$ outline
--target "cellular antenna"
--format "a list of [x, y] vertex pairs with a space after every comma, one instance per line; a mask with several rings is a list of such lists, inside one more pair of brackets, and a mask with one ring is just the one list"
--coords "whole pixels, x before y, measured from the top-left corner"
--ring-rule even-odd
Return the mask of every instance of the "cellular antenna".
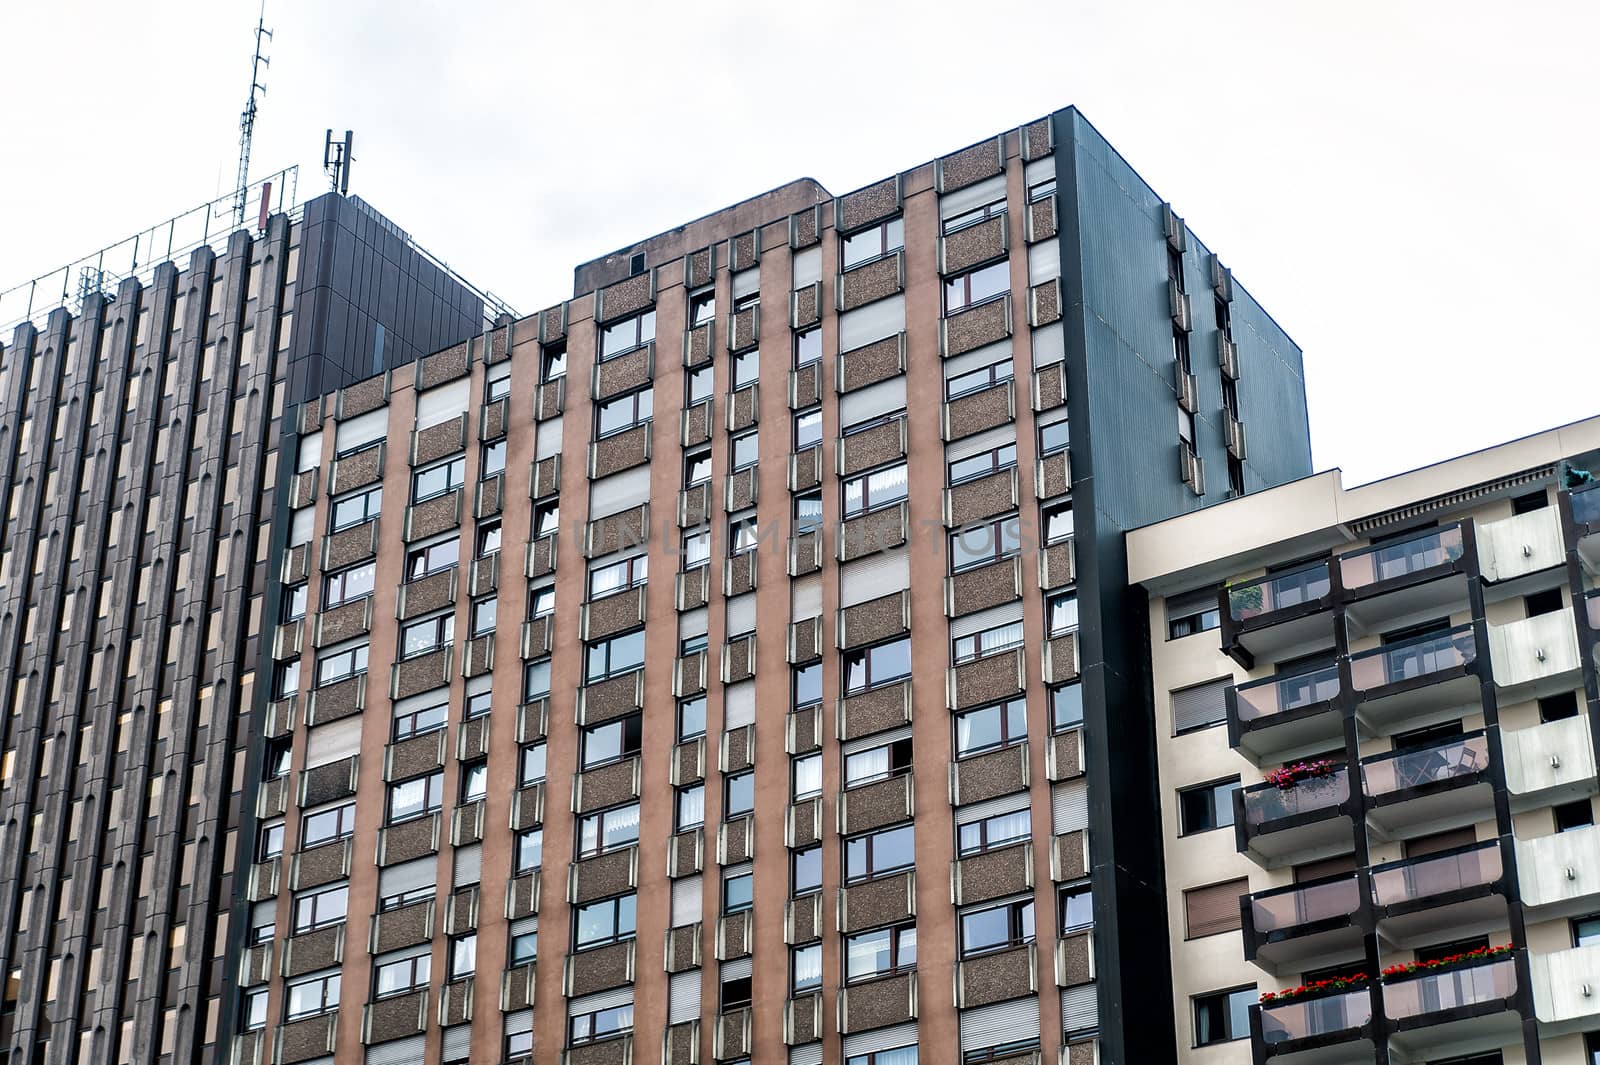
[[354, 162], [353, 147], [353, 132], [346, 129], [343, 140], [333, 140], [333, 129], [327, 129], [325, 136], [325, 143], [323, 161], [324, 171], [329, 175], [332, 191], [342, 194], [348, 194], [351, 166]]
[[240, 150], [234, 209], [234, 220], [236, 227], [244, 224], [247, 203], [248, 175], [254, 125], [258, 110], [258, 93], [264, 97], [266, 90], [261, 81], [262, 69], [271, 62], [262, 52], [264, 40], [272, 38], [272, 32], [264, 27], [264, 0], [261, 9], [255, 33], [256, 43], [252, 64], [252, 71], [248, 102], [240, 117]]

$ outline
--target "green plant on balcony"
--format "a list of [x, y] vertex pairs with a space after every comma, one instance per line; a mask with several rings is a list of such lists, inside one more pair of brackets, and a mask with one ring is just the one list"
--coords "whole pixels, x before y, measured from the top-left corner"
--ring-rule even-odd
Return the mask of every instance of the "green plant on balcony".
[[1227, 586], [1230, 610], [1233, 617], [1240, 620], [1257, 615], [1262, 611], [1264, 598], [1262, 586], [1257, 582], [1240, 585], [1236, 585], [1230, 582]]

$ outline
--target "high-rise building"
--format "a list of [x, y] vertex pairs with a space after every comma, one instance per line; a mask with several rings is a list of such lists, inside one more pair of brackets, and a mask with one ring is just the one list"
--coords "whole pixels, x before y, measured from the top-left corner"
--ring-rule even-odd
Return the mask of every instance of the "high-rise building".
[[10, 507], [0, 551], [3, 718], [0, 1061], [258, 1065], [986, 1062], [1143, 1065], [1173, 1058], [1156, 732], [1145, 706], [1144, 604], [1125, 584], [1126, 530], [1309, 474], [1301, 353], [1175, 214], [1074, 110], [1064, 110], [841, 196], [801, 179], [577, 267], [573, 298], [524, 319], [497, 313], [360, 201], [331, 196], [51, 315], [43, 331], [23, 325], [0, 361], [0, 496]]
[[[226, 918], [255, 843], [239, 841], [247, 735], [261, 663], [273, 663], [262, 608], [276, 582], [266, 567], [293, 462], [280, 463], [281, 416], [320, 392], [483, 332], [483, 299], [362, 202], [329, 194], [269, 218], [265, 227], [200, 241], [178, 262], [169, 225], [166, 261], [137, 262], [153, 241], [124, 242], [136, 265], [107, 292], [106, 254], [91, 257], [91, 280], [71, 307], [44, 308], [39, 284], [12, 291], [31, 302], [0, 356], [0, 684], [0, 973], [0, 1062], [222, 1063], [239, 933]], [[209, 221], [219, 205], [207, 205], [177, 221]]]
[[1335, 470], [1134, 531], [1127, 538], [1130, 579], [1150, 592], [1151, 676], [1162, 815], [1177, 1061], [1231, 1065], [1367, 1062], [1497, 1065], [1590, 1065], [1600, 1052], [1600, 827], [1595, 826], [1597, 661], [1600, 656], [1600, 490], [1587, 475], [1600, 472], [1600, 419], [1591, 419], [1351, 489]]

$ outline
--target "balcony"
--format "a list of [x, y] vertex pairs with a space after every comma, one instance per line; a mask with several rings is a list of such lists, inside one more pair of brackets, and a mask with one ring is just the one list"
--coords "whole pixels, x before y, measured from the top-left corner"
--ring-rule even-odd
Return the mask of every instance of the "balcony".
[[1264, 1057], [1278, 1065], [1342, 1065], [1347, 1062], [1373, 1062], [1375, 1053], [1370, 1026], [1374, 1012], [1374, 995], [1371, 987], [1313, 997], [1303, 997], [1282, 1003], [1251, 1007], [1252, 1042], [1265, 1049]]
[[1506, 908], [1505, 866], [1498, 839], [1420, 857], [1376, 866], [1371, 869], [1372, 896], [1379, 932], [1385, 940], [1403, 946], [1439, 941], [1447, 930], [1470, 926], [1479, 927], [1504, 925]]
[[1594, 589], [1585, 594], [1580, 612], [1589, 632], [1593, 636], [1600, 636], [1600, 589]]
[[1371, 633], [1452, 612], [1467, 605], [1467, 571], [1476, 561], [1466, 559], [1465, 533], [1461, 525], [1432, 529], [1399, 540], [1389, 541], [1337, 557], [1341, 587], [1347, 599], [1346, 613], [1355, 634]]
[[1452, 629], [1354, 654], [1350, 658], [1351, 683], [1360, 700], [1357, 710], [1358, 718], [1374, 732], [1385, 735], [1462, 715], [1463, 707], [1480, 705], [1480, 684], [1475, 672], [1476, 644], [1474, 626], [1469, 623]]
[[1343, 723], [1339, 714], [1332, 712], [1331, 702], [1340, 695], [1341, 685], [1337, 664], [1278, 675], [1236, 686], [1228, 692], [1227, 707], [1230, 744], [1256, 764], [1278, 762], [1298, 751], [1325, 749], [1342, 741]]
[[1370, 801], [1368, 825], [1387, 839], [1404, 838], [1466, 826], [1494, 816], [1488, 738], [1481, 730], [1436, 746], [1389, 752], [1366, 759], [1361, 763], [1362, 785]]
[[1591, 569], [1600, 566], [1600, 483], [1573, 490], [1566, 493], [1571, 508], [1573, 545]]
[[1260, 892], [1241, 899], [1245, 957], [1275, 974], [1320, 968], [1344, 958], [1358, 957], [1361, 949], [1363, 909], [1359, 881], [1353, 872]]
[[1528, 922], [1592, 912], [1600, 907], [1600, 826], [1586, 826], [1567, 831], [1528, 839], [1517, 839], [1515, 843], [1519, 885]]
[[1341, 766], [1327, 776], [1303, 780], [1283, 788], [1268, 782], [1235, 791], [1235, 824], [1238, 849], [1265, 867], [1272, 868], [1339, 854], [1354, 848], [1350, 809], [1349, 775], [1347, 767]]
[[1501, 740], [1506, 784], [1515, 811], [1570, 801], [1593, 793], [1595, 789], [1596, 762], [1589, 718], [1585, 713], [1575, 717], [1556, 720], [1524, 729], [1501, 731]]
[[1550, 1036], [1571, 1032], [1592, 1030], [1600, 1024], [1600, 998], [1591, 993], [1600, 983], [1600, 946], [1585, 946], [1542, 954], [1532, 954], [1529, 959], [1534, 1009], [1541, 1035]]
[[1504, 703], [1532, 699], [1580, 686], [1580, 654], [1576, 626], [1570, 612], [1564, 609], [1488, 627], [1488, 636], [1493, 678]]
[[1330, 563], [1321, 561], [1289, 573], [1277, 574], [1225, 587], [1220, 593], [1223, 648], [1246, 668], [1254, 668], [1255, 660], [1273, 661], [1301, 649], [1309, 650], [1333, 644], [1334, 626], [1329, 606], [1332, 590]]
[[1513, 1002], [1518, 986], [1515, 963], [1509, 955], [1436, 973], [1385, 980], [1382, 986], [1384, 1012], [1392, 1025], [1392, 1045], [1401, 1051], [1400, 1060], [1430, 1060], [1441, 1056], [1468, 1054], [1505, 1046], [1518, 1036], [1522, 1022]]

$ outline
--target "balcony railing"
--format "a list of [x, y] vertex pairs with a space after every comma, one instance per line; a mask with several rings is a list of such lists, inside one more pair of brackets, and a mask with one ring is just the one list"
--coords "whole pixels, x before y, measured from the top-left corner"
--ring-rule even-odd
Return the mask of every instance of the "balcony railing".
[[1437, 746], [1424, 749], [1387, 753], [1363, 762], [1361, 766], [1363, 785], [1368, 796], [1376, 798], [1403, 792], [1426, 785], [1470, 778], [1488, 768], [1490, 763], [1487, 737], [1481, 731]]
[[1255, 931], [1263, 937], [1289, 932], [1322, 922], [1352, 915], [1359, 908], [1360, 900], [1358, 880], [1351, 874], [1335, 880], [1311, 883], [1261, 893], [1251, 897], [1250, 906]]
[[1447, 1010], [1478, 1006], [1502, 1001], [1514, 995], [1517, 988], [1515, 964], [1511, 958], [1505, 957], [1493, 961], [1431, 974], [1385, 982], [1383, 989], [1384, 1011], [1391, 1020], [1401, 1021]]
[[1367, 692], [1472, 664], [1477, 657], [1474, 627], [1469, 623], [1450, 630], [1351, 655], [1352, 685], [1356, 691]]
[[1273, 821], [1337, 807], [1349, 798], [1349, 779], [1347, 767], [1341, 766], [1326, 776], [1306, 779], [1281, 788], [1269, 782], [1243, 789], [1242, 794], [1246, 823], [1254, 827]]
[[1249, 723], [1284, 712], [1327, 701], [1336, 697], [1340, 692], [1339, 671], [1335, 664], [1288, 675], [1270, 677], [1238, 686], [1237, 691], [1238, 718], [1243, 723]]
[[1328, 562], [1323, 561], [1289, 573], [1273, 575], [1229, 587], [1226, 591], [1230, 615], [1235, 622], [1243, 622], [1302, 604], [1314, 602], [1327, 596], [1331, 589], [1331, 576]]
[[1403, 540], [1387, 542], [1338, 557], [1342, 587], [1347, 591], [1358, 591], [1371, 586], [1450, 564], [1463, 556], [1465, 549], [1462, 528], [1458, 525], [1447, 528], [1429, 530]]
[[1583, 526], [1600, 526], [1600, 483], [1571, 491], [1569, 495], [1574, 523], [1579, 527], [1579, 535], [1583, 534]]
[[1262, 1007], [1260, 1013], [1263, 1043], [1269, 1048], [1288, 1042], [1327, 1036], [1363, 1028], [1372, 1019], [1372, 997], [1368, 988], [1318, 998], [1298, 999], [1282, 1004]]
[[1465, 849], [1374, 867], [1371, 874], [1373, 902], [1380, 907], [1402, 906], [1452, 893], [1490, 885], [1500, 880], [1504, 871], [1500, 843], [1492, 841]]
[[1600, 588], [1586, 593], [1584, 600], [1586, 621], [1591, 632], [1600, 633]]

